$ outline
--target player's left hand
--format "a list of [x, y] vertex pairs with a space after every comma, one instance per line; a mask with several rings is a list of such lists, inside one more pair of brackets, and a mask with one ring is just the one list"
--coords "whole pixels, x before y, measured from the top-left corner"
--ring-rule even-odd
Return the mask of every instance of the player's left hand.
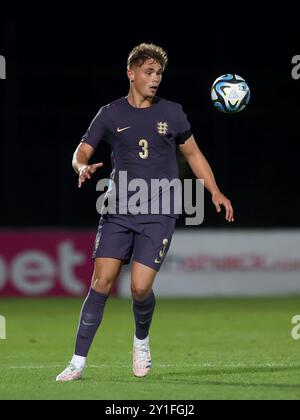
[[233, 208], [230, 201], [225, 195], [220, 192], [217, 192], [212, 195], [212, 199], [213, 203], [215, 206], [218, 213], [222, 212], [221, 211], [221, 206], [224, 206], [226, 211], [226, 215], [225, 217], [228, 222], [234, 222], [234, 213]]

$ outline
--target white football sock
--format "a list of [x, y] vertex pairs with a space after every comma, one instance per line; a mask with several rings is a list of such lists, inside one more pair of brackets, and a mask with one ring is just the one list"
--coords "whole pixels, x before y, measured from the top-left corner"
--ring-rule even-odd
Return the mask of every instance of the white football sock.
[[148, 336], [144, 339], [142, 340], [138, 339], [135, 335], [134, 337], [134, 346], [140, 346], [147, 345], [148, 347], [149, 343], [149, 336]]
[[86, 357], [82, 357], [80, 356], [74, 355], [71, 361], [72, 364], [78, 369], [84, 368], [86, 363]]

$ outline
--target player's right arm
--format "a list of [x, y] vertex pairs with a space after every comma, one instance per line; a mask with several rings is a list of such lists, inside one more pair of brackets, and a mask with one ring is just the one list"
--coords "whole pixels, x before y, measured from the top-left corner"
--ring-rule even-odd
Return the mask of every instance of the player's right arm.
[[91, 179], [91, 177], [99, 168], [103, 166], [103, 163], [100, 163], [89, 165], [89, 162], [95, 151], [95, 149], [87, 143], [81, 142], [75, 151], [73, 156], [72, 165], [75, 171], [79, 175], [78, 184], [78, 188], [81, 188], [82, 184], [84, 183], [86, 179]]

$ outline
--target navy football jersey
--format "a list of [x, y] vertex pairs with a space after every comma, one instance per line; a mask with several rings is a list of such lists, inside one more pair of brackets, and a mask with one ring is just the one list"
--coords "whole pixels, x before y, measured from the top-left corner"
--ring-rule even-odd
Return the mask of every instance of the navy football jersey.
[[[111, 178], [115, 183], [118, 202], [118, 187], [120, 183], [119, 171], [127, 171], [127, 182], [137, 178], [145, 180], [149, 187], [149, 195], [146, 200], [151, 201], [151, 179], [166, 179], [170, 181], [179, 177], [178, 166], [176, 154], [177, 145], [184, 144], [192, 134], [190, 124], [180, 104], [156, 97], [151, 106], [144, 108], [135, 108], [128, 101], [126, 96], [101, 108], [81, 140], [96, 149], [100, 142], [105, 141], [111, 146], [112, 152], [111, 156], [112, 168]], [[169, 216], [178, 218], [171, 203]], [[128, 192], [128, 199], [135, 193]], [[151, 208], [149, 205], [149, 213]]]

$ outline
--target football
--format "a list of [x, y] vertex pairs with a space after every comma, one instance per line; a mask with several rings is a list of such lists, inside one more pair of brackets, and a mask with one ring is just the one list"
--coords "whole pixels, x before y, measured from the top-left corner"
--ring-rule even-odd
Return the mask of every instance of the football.
[[240, 76], [236, 74], [227, 74], [223, 75], [216, 79], [211, 88], [211, 98], [214, 106], [220, 111], [226, 113], [236, 113], [241, 111], [248, 105], [250, 98], [250, 90], [248, 85], [244, 79]]

